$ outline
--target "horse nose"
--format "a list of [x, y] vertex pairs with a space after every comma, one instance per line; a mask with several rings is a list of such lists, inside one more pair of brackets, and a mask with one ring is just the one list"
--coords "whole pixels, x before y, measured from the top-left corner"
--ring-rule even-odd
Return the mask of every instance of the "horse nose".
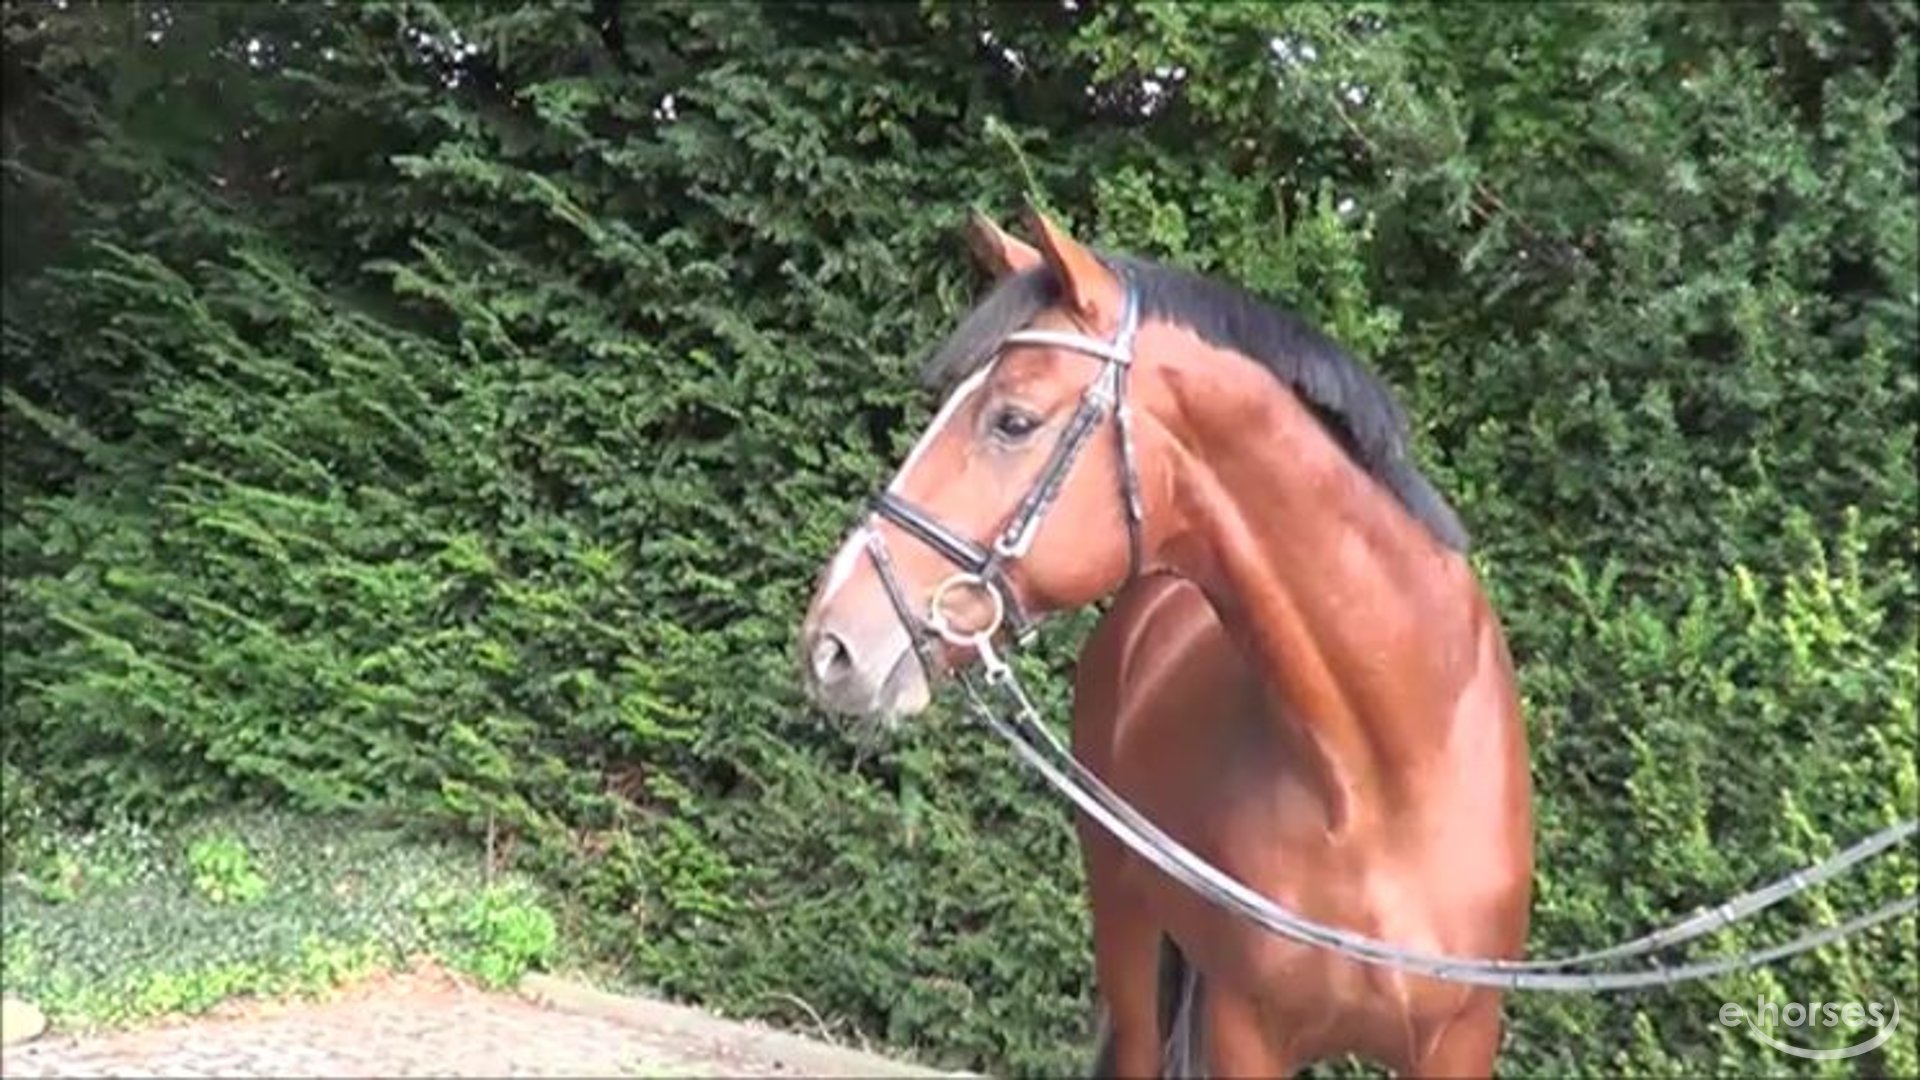
[[846, 682], [857, 669], [852, 651], [843, 637], [829, 630], [820, 630], [815, 633], [808, 652], [810, 673], [816, 687], [823, 690], [835, 689]]
[[867, 719], [882, 715], [910, 715], [925, 706], [928, 688], [924, 679], [914, 678], [918, 666], [912, 663], [911, 639], [897, 620], [867, 623], [830, 622], [806, 629], [799, 639], [798, 674], [813, 705], [829, 714]]

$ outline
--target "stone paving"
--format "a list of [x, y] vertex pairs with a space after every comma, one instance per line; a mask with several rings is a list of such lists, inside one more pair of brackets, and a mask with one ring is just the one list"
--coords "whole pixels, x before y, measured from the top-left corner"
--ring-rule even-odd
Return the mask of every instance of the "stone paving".
[[747, 1039], [729, 1040], [725, 1021], [712, 1021], [712, 1030], [660, 1029], [552, 1008], [509, 994], [485, 993], [444, 980], [393, 980], [322, 1002], [246, 1005], [217, 1015], [134, 1031], [75, 1037], [54, 1034], [0, 1052], [0, 1077], [423, 1077], [567, 1076], [572, 1077], [793, 1077], [807, 1074], [768, 1055], [763, 1044]]

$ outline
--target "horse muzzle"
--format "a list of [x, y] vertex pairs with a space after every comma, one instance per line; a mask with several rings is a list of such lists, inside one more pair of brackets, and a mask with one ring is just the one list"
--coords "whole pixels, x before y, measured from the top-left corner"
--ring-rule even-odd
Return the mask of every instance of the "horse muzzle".
[[907, 632], [895, 619], [836, 620], [829, 617], [804, 628], [801, 640], [802, 665], [807, 696], [818, 707], [830, 713], [852, 717], [890, 719], [914, 715], [924, 710], [930, 702], [930, 689]]

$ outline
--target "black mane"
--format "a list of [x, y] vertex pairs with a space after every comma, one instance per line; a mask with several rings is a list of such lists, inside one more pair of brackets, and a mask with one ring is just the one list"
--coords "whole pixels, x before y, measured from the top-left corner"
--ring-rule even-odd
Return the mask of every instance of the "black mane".
[[[1264, 302], [1239, 287], [1184, 270], [1131, 258], [1103, 256], [1112, 266], [1125, 272], [1139, 290], [1142, 321], [1161, 320], [1187, 327], [1214, 346], [1238, 352], [1259, 364], [1299, 395], [1352, 460], [1390, 491], [1407, 511], [1445, 545], [1465, 552], [1469, 537], [1453, 509], [1407, 457], [1408, 418], [1388, 388], [1337, 345], [1299, 316]], [[1025, 326], [1057, 300], [1058, 284], [1050, 269], [1041, 267], [1007, 278], [974, 308], [924, 366], [923, 377], [935, 387], [947, 387], [993, 357], [1006, 335]]]

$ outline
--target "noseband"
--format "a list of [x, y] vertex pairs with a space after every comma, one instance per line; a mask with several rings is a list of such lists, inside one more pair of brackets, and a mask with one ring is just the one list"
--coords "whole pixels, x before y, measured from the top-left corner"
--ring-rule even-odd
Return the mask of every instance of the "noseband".
[[[991, 641], [1004, 625], [1019, 644], [1031, 636], [1035, 624], [1021, 604], [1007, 576], [1007, 567], [1027, 554], [1046, 515], [1056, 501], [1075, 462], [1110, 412], [1115, 420], [1123, 511], [1128, 539], [1130, 579], [1139, 573], [1142, 559], [1142, 517], [1125, 390], [1139, 321], [1138, 291], [1128, 282], [1119, 326], [1110, 342], [1078, 333], [1038, 329], [1020, 330], [1007, 335], [987, 365], [995, 364], [1008, 346], [1028, 345], [1060, 348], [1103, 361], [1038, 477], [990, 547], [983, 547], [892, 490], [883, 490], [868, 500], [869, 513], [893, 524], [933, 550], [958, 569], [933, 590], [924, 616], [913, 607], [888, 547], [877, 529], [868, 528], [866, 548], [894, 609], [908, 631], [930, 688], [937, 669], [933, 643], [936, 638], [956, 647], [971, 647], [990, 669], [1001, 664]], [[967, 591], [979, 592], [989, 599], [991, 615], [982, 627], [967, 631], [953, 625], [944, 605], [950, 596]]]

